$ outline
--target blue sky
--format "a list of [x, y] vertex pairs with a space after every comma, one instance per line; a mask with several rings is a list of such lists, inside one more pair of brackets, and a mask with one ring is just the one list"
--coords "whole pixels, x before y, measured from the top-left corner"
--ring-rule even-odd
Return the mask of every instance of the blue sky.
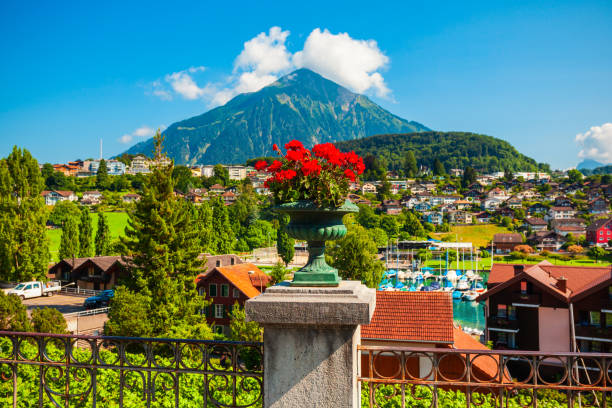
[[[98, 156], [100, 138], [104, 140], [104, 157], [120, 153], [155, 129], [203, 112], [244, 88], [241, 79], [256, 75], [248, 90], [300, 64], [333, 73], [335, 79], [355, 90], [361, 90], [391, 112], [434, 129], [481, 132], [507, 140], [525, 154], [561, 169], [575, 165], [585, 156], [612, 164], [612, 2], [542, 2], [357, 2], [217, 2], [208, 5], [203, 2], [29, 2], [4, 0], [0, 5], [0, 89], [0, 156], [5, 156], [15, 144], [29, 149], [41, 162], [58, 162]], [[328, 44], [347, 48], [348, 56], [359, 60], [347, 67], [342, 58], [317, 61], [317, 49]], [[260, 35], [259, 40], [271, 42], [273, 52], [251, 53], [244, 43]]]

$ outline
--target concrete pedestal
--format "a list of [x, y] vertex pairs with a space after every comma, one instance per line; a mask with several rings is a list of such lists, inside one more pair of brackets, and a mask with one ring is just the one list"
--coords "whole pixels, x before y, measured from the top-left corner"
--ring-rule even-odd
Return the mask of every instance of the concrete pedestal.
[[360, 408], [360, 392], [357, 378], [360, 360], [357, 349], [360, 339], [359, 325], [369, 323], [375, 308], [375, 291], [355, 281], [342, 281], [338, 287], [292, 287], [285, 283], [267, 289], [265, 293], [246, 302], [246, 315], [248, 320], [258, 322], [264, 326], [264, 408], [344, 407], [349, 408]]

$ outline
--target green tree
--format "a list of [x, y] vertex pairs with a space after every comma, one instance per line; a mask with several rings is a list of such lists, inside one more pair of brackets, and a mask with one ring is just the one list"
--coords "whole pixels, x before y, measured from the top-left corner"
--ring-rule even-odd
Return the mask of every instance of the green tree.
[[446, 174], [446, 171], [444, 165], [439, 159], [440, 158], [436, 158], [434, 161], [433, 168], [433, 174], [437, 176], [442, 176]]
[[0, 330], [9, 331], [27, 332], [31, 331], [31, 326], [27, 314], [26, 307], [22, 304], [21, 299], [15, 295], [7, 295], [2, 291], [0, 291]]
[[213, 240], [211, 248], [215, 254], [227, 254], [232, 252], [235, 240], [235, 235], [229, 220], [229, 211], [221, 199], [218, 197], [213, 200], [212, 209], [213, 209], [212, 218], [212, 228]]
[[510, 168], [505, 168], [504, 173], [504, 180], [507, 181], [512, 181], [514, 177], [514, 175]]
[[568, 178], [571, 183], [579, 183], [582, 181], [583, 177], [582, 173], [578, 170], [574, 169], [572, 169], [567, 172]]
[[[126, 290], [116, 293], [109, 315], [111, 322], [107, 327], [109, 334], [129, 334], [132, 329], [125, 322], [116, 320], [121, 313], [112, 311], [118, 304], [129, 309], [132, 304], [136, 307], [145, 308], [145, 312], [137, 315], [146, 322], [147, 335], [180, 338], [212, 338], [212, 332], [200, 314], [206, 303], [196, 290], [195, 278], [201, 271], [205, 261], [201, 258], [197, 224], [193, 218], [189, 203], [176, 197], [174, 193], [175, 184], [172, 176], [173, 166], [172, 162], [168, 165], [158, 165], [153, 167], [149, 177], [143, 186], [142, 198], [128, 211], [128, 225], [125, 230], [126, 236], [121, 238], [125, 258], [129, 256], [127, 267], [129, 278], [125, 280]], [[157, 163], [161, 163], [163, 158], [162, 147], [163, 138], [158, 130], [155, 136], [155, 158]], [[135, 296], [136, 292], [143, 297]]]
[[38, 308], [33, 310], [31, 314], [31, 320], [34, 331], [40, 333], [47, 333], [64, 334], [68, 333], [67, 324], [63, 314], [58, 309], [54, 308], [45, 307], [43, 308]]
[[476, 181], [476, 173], [474, 169], [469, 166], [465, 168], [462, 179], [462, 187], [466, 188], [467, 187]]
[[289, 221], [289, 217], [285, 215], [281, 215], [279, 221], [279, 227], [277, 231], [277, 252], [285, 264], [288, 265], [293, 259], [295, 251], [294, 247], [295, 243], [294, 239], [289, 236], [286, 231], [285, 228]]
[[391, 184], [388, 180], [386, 174], [382, 177], [380, 185], [377, 188], [377, 198], [380, 202], [388, 198], [391, 194]]
[[404, 225], [403, 230], [410, 234], [411, 236], [422, 237], [426, 235], [425, 229], [423, 227], [420, 221], [414, 213], [410, 211], [406, 211], [406, 220]]
[[96, 175], [96, 184], [98, 188], [103, 189], [107, 188], [109, 184], [108, 168], [105, 160], [101, 159], [99, 163], [99, 166]]
[[215, 181], [225, 186], [229, 184], [229, 170], [220, 164], [218, 164], [213, 167], [213, 172]]
[[406, 155], [404, 166], [404, 169], [406, 176], [412, 178], [417, 176], [418, 172], [418, 168], [416, 159], [413, 151], [411, 150], [410, 149]]
[[587, 255], [591, 258], [594, 258], [597, 263], [599, 259], [604, 257], [606, 255], [606, 251], [602, 248], [598, 246], [594, 246], [588, 249]]
[[279, 283], [285, 280], [287, 276], [288, 273], [286, 268], [284, 264], [280, 261], [278, 261], [272, 269], [269, 275], [272, 279], [272, 283], [275, 284]]
[[79, 257], [79, 229], [77, 218], [72, 217], [67, 218], [62, 227], [62, 231], [59, 252], [59, 260], [67, 259], [71, 259]]
[[375, 228], [371, 229], [367, 229], [368, 233], [377, 246], [380, 247], [386, 246], [386, 243], [387, 245], [389, 239], [387, 234], [384, 229], [380, 228]]
[[81, 215], [81, 211], [76, 203], [68, 200], [64, 200], [59, 202], [54, 205], [49, 216], [49, 221], [53, 224], [57, 226], [62, 226], [68, 217], [79, 218]]
[[173, 170], [172, 176], [174, 179], [176, 184], [176, 188], [183, 193], [188, 193], [189, 189], [193, 188], [195, 184], [192, 175], [191, 169], [185, 166], [175, 166]]
[[151, 298], [143, 294], [133, 292], [122, 286], [118, 286], [116, 290], [108, 315], [109, 319], [105, 324], [105, 333], [120, 336], [128, 336], [143, 337], [152, 335], [153, 331], [145, 317], [149, 315], [151, 304]]
[[501, 225], [506, 228], [511, 228], [512, 224], [512, 221], [510, 217], [504, 216], [501, 220]]
[[98, 216], [97, 229], [95, 237], [95, 255], [98, 256], [108, 255], [110, 248], [110, 231], [108, 223], [106, 217], [103, 212], [98, 212]]
[[91, 257], [93, 252], [93, 248], [92, 237], [93, 232], [92, 219], [88, 208], [83, 207], [81, 211], [80, 223], [79, 228], [79, 257]]
[[396, 237], [399, 233], [400, 226], [397, 221], [397, 217], [389, 215], [383, 215], [381, 218], [380, 227], [385, 231], [388, 236], [392, 237]]
[[263, 341], [263, 330], [257, 322], [251, 321], [246, 321], [246, 314], [244, 308], [239, 306], [237, 302], [233, 306], [230, 315], [230, 321], [231, 339], [234, 341], [257, 342]]
[[214, 239], [212, 228], [212, 220], [213, 212], [209, 202], [203, 202], [198, 205], [192, 205], [193, 216], [198, 233], [199, 244], [202, 252], [213, 252], [212, 246]]
[[380, 227], [380, 218], [369, 205], [363, 204], [358, 204], [359, 212], [356, 217], [358, 223], [367, 229], [370, 229]]
[[337, 269], [340, 276], [344, 279], [359, 280], [371, 288], [377, 287], [381, 280], [384, 269], [383, 263], [377, 259], [378, 248], [376, 244], [369, 236], [366, 230], [358, 224], [349, 225], [349, 230], [345, 237], [333, 243], [327, 250], [326, 259], [329, 264]]
[[22, 150], [14, 147], [12, 152], [7, 158], [0, 160], [0, 280], [9, 281], [22, 281], [34, 279], [45, 280], [50, 257], [46, 232], [46, 224], [48, 215], [41, 193], [43, 189], [43, 183], [37, 162], [27, 150]]
[[48, 163], [44, 163], [41, 169], [41, 176], [44, 183], [46, 183], [46, 180], [53, 175], [54, 171], [55, 171], [52, 164]]

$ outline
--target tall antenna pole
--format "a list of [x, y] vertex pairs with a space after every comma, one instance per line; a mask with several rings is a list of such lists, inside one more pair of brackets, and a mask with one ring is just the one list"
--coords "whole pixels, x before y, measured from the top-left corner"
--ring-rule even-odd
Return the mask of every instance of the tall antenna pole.
[[100, 160], [102, 160], [103, 156], [103, 139], [100, 139]]

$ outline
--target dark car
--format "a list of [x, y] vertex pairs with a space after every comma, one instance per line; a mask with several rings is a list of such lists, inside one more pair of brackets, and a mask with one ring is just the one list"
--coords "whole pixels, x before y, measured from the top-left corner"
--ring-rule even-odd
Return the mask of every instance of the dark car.
[[90, 297], [85, 299], [84, 304], [84, 308], [90, 309], [109, 306], [110, 302], [114, 296], [114, 290], [105, 290], [96, 296]]

